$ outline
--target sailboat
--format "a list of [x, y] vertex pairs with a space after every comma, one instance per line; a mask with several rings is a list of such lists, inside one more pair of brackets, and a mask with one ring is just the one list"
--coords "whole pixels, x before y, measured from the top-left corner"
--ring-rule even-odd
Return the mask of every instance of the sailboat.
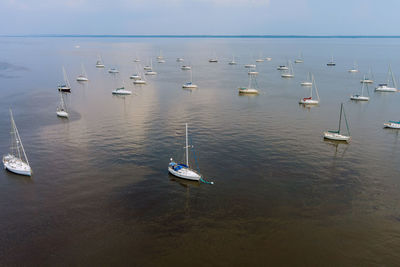
[[183, 62], [184, 60], [184, 58], [178, 58], [177, 57], [176, 62]]
[[182, 65], [181, 68], [181, 70], [191, 70], [191, 66], [187, 65]]
[[261, 52], [260, 55], [258, 59], [256, 59], [256, 62], [260, 63], [258, 62], [264, 62], [265, 59], [263, 58]]
[[360, 80], [361, 83], [372, 83], [374, 82], [372, 72], [370, 68], [369, 71], [366, 77], [365, 75], [363, 80]]
[[327, 64], [327, 66], [336, 66], [336, 63], [334, 61], [333, 56], [331, 56], [331, 62], [330, 60]]
[[[347, 120], [345, 112], [343, 107], [343, 103], [341, 103], [340, 113], [339, 120], [339, 126], [337, 131], [327, 131], [322, 134], [324, 134], [324, 138], [332, 140], [340, 141], [344, 141], [349, 142], [351, 138]], [[347, 135], [341, 134], [341, 126], [342, 114], [344, 115], [347, 131]]]
[[256, 65], [254, 64], [247, 64], [243, 67], [248, 68], [256, 68]]
[[311, 74], [309, 71], [307, 75], [307, 79], [308, 80], [301, 82], [301, 86], [312, 86], [312, 79]]
[[144, 77], [143, 75], [138, 74], [139, 79], [138, 77], [138, 79], [134, 79], [133, 84], [137, 85], [146, 84], [147, 82]]
[[199, 181], [202, 179], [202, 175], [196, 171], [190, 168], [189, 161], [189, 146], [190, 148], [188, 141], [188, 125], [186, 122], [186, 141], [185, 152], [186, 162], [185, 164], [181, 163], [177, 164], [179, 163], [174, 162], [172, 158], [171, 157], [170, 162], [168, 168], [169, 173], [177, 177], [185, 179]]
[[288, 66], [284, 65], [281, 65], [277, 67], [277, 70], [288, 70], [289, 69]]
[[[388, 83], [384, 83], [377, 85], [379, 86], [375, 88], [375, 91], [380, 92], [396, 92], [398, 91], [397, 87], [397, 83], [393, 73], [391, 69], [391, 65], [389, 65], [388, 75], [387, 82]], [[391, 77], [392, 83], [393, 84], [389, 85], [390, 79]]]
[[133, 93], [129, 90], [125, 89], [125, 86], [124, 86], [117, 88], [114, 90], [112, 92], [113, 95], [130, 95]]
[[59, 85], [58, 86], [58, 90], [62, 92], [71, 92], [71, 88], [65, 69], [63, 65], [62, 69], [63, 71], [64, 83]]
[[[356, 62], [354, 62], [353, 67], [353, 68], [348, 70], [349, 73], [358, 73], [359, 72], [358, 67]], [[365, 80], [365, 77], [364, 78]]]
[[237, 64], [235, 60], [235, 58], [233, 55], [232, 60], [227, 64], [232, 65], [236, 65]]
[[302, 53], [300, 53], [299, 57], [296, 59], [295, 59], [294, 63], [303, 63], [304, 62]]
[[76, 80], [82, 82], [88, 81], [88, 80], [85, 69], [83, 64], [81, 64], [82, 72], [77, 78]]
[[[370, 97], [366, 96], [364, 96], [364, 88], [366, 85], [366, 83], [362, 83], [361, 90], [361, 95], [359, 94], [355, 94], [350, 97], [351, 100], [362, 101], [369, 101]], [[365, 80], [365, 76], [364, 74], [364, 78]]]
[[102, 61], [101, 56], [98, 56], [98, 58], [96, 64], [96, 68], [104, 68], [105, 66]]
[[[313, 75], [311, 75], [311, 81], [312, 85], [310, 88], [310, 96], [305, 98], [302, 98], [299, 102], [299, 104], [308, 105], [315, 105], [319, 104], [320, 100], [318, 92], [318, 89], [316, 85], [315, 80]], [[313, 91], [315, 87], [315, 91], [317, 98], [318, 99], [313, 99]]]
[[136, 58], [132, 61], [136, 62], [140, 62], [140, 59]]
[[209, 63], [217, 63], [218, 61], [218, 60], [215, 53], [214, 52], [214, 57], [209, 59]]
[[257, 72], [255, 68], [251, 68], [253, 69], [249, 69], [248, 74], [249, 75], [258, 75], [259, 74], [258, 70]]
[[157, 60], [162, 60], [163, 59], [162, 52], [160, 49], [159, 56], [157, 56]]
[[190, 82], [186, 82], [186, 83], [182, 85], [182, 88], [187, 89], [197, 89], [198, 87], [197, 85], [193, 84], [192, 77], [192, 70], [190, 70]]
[[154, 71], [153, 68], [152, 64], [152, 60], [151, 59], [150, 65], [150, 69], [148, 69], [145, 73], [145, 75], [155, 75], [158, 73]]
[[5, 169], [17, 174], [23, 175], [30, 176], [32, 175], [32, 171], [23, 146], [18, 130], [15, 123], [11, 109], [10, 108], [11, 126], [11, 150], [9, 154], [3, 156], [3, 164]]
[[59, 95], [60, 95], [60, 101], [57, 107], [57, 109], [56, 113], [58, 117], [67, 118], [69, 117], [69, 114], [68, 114], [66, 106], [64, 100], [62, 91]]
[[108, 72], [114, 74], [119, 73], [119, 70], [117, 68], [113, 67], [109, 69]]
[[273, 59], [270, 57], [266, 57], [265, 60], [267, 61], [271, 61]]
[[258, 94], [259, 92], [256, 88], [252, 88], [252, 84], [253, 82], [256, 86], [256, 75], [249, 75], [249, 83], [248, 87], [242, 87], [238, 88], [239, 92], [239, 94]]
[[294, 76], [293, 66], [291, 62], [292, 61], [288, 61], [288, 70], [281, 74], [281, 77], [284, 78], [293, 78]]

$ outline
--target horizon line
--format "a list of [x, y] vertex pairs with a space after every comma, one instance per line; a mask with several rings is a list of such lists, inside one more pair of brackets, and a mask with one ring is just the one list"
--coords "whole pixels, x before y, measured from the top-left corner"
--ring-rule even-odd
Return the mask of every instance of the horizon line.
[[22, 35], [0, 35], [0, 37], [63, 37], [86, 38], [102, 38], [106, 37], [111, 38], [400, 38], [400, 35], [235, 35], [222, 35], [218, 34], [212, 35], [207, 34], [191, 35], [181, 35], [159, 34], [134, 34], [136, 35], [128, 34], [24, 34]]

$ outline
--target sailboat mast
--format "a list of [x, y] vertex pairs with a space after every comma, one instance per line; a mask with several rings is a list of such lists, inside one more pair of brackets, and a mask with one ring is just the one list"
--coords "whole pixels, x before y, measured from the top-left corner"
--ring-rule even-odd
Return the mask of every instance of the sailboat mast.
[[341, 126], [341, 119], [342, 115], [343, 103], [341, 103], [340, 116], [339, 121], [338, 134], [340, 134]]
[[186, 164], [189, 168], [189, 164], [188, 151], [188, 125], [186, 122]]

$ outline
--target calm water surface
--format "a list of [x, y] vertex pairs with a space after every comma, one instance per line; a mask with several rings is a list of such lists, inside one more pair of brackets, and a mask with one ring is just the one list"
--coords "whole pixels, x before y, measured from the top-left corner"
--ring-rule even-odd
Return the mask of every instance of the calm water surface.
[[[384, 121], [400, 119], [400, 93], [374, 93], [373, 86], [368, 89], [372, 100], [366, 103], [349, 102], [349, 96], [360, 90], [360, 80], [370, 67], [377, 82], [385, 82], [389, 62], [395, 74], [400, 76], [400, 39], [165, 39], [55, 38], [0, 38], [0, 152], [6, 154], [10, 145], [8, 108], [11, 107], [34, 173], [32, 178], [21, 177], [5, 171], [0, 171], [0, 257], [2, 265], [75, 265], [204, 266], [319, 265], [347, 266], [364, 265], [391, 266], [400, 265], [400, 142], [399, 131], [382, 129]], [[169, 158], [183, 159], [184, 122], [189, 124], [201, 172], [216, 185], [197, 184], [175, 179], [166, 172]], [[345, 106], [353, 139], [349, 145], [323, 141], [321, 132], [337, 127], [341, 101]], [[66, 68], [73, 89], [66, 101], [70, 109], [70, 120], [56, 118], [55, 110], [59, 99], [56, 86], [62, 79], [61, 66]], [[248, 76], [243, 64], [254, 63], [259, 56], [271, 56], [273, 61], [257, 63], [260, 96], [238, 96], [237, 87], [248, 85]], [[321, 99], [320, 107], [305, 108], [298, 105], [298, 100], [309, 92], [298, 84], [306, 78], [308, 70], [314, 73]], [[134, 57], [140, 57], [142, 67], [152, 59], [158, 76], [148, 77], [148, 86], [134, 86], [128, 77], [138, 70]], [[296, 58], [302, 51], [305, 63], [294, 65], [295, 79], [282, 79], [276, 67]], [[193, 92], [182, 90], [181, 85], [189, 79], [189, 72], [181, 71], [177, 56], [193, 66], [193, 80], [200, 87]], [[110, 92], [124, 82], [135, 94], [125, 97], [112, 96]], [[75, 82], [83, 62], [90, 81], [86, 85]], [[102, 55], [106, 69], [95, 69], [96, 55]], [[360, 74], [347, 73], [355, 61], [359, 64]], [[154, 59], [161, 52], [167, 61], [159, 65]], [[335, 55], [336, 67], [326, 67], [331, 55]], [[220, 63], [210, 64], [207, 60], [216, 54]], [[239, 65], [231, 66], [227, 64], [234, 54]], [[120, 74], [108, 74], [109, 67], [118, 67]]]

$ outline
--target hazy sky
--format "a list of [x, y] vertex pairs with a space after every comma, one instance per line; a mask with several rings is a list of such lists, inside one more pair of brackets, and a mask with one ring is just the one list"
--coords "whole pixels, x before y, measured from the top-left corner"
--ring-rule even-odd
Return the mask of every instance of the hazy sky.
[[395, 0], [0, 0], [0, 34], [296, 34], [319, 35], [400, 35], [400, 0]]

